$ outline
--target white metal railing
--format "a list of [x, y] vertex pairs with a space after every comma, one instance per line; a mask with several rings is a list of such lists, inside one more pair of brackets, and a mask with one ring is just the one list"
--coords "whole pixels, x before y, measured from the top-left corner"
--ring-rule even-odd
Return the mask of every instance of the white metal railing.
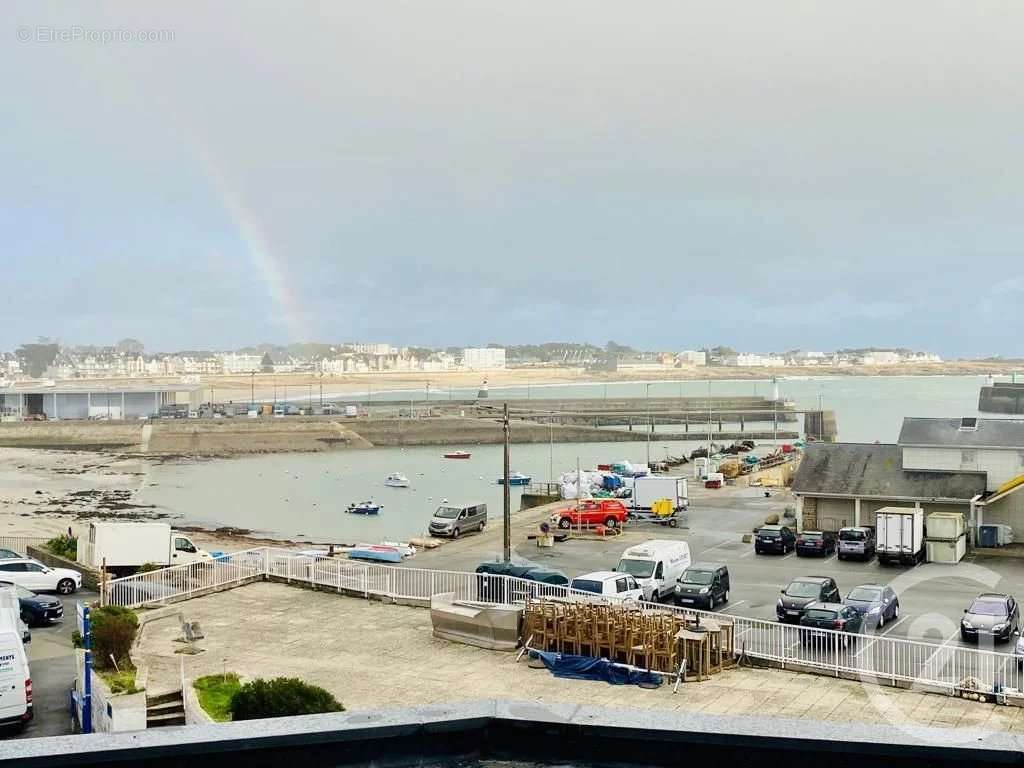
[[0, 548], [12, 550], [22, 555], [27, 555], [27, 548], [30, 546], [40, 546], [46, 543], [50, 539], [39, 537], [13, 536], [0, 536]]
[[[600, 600], [593, 594], [514, 577], [454, 571], [443, 571], [359, 562], [340, 558], [314, 557], [276, 548], [256, 548], [200, 563], [178, 566], [114, 580], [105, 585], [101, 601], [132, 608], [184, 599], [209, 590], [231, 587], [260, 578], [271, 577], [355, 595], [426, 601], [436, 594], [454, 593], [457, 599], [494, 603], [522, 603], [528, 598], [547, 597], [576, 600]], [[835, 630], [813, 630], [777, 622], [652, 603], [638, 603], [641, 608], [679, 612], [698, 617], [730, 622], [734, 628], [734, 654], [787, 666], [860, 679], [870, 683], [915, 685], [954, 693], [966, 685], [990, 692], [1006, 688], [1024, 691], [1024, 673], [1014, 654], [871, 635], [852, 636]]]

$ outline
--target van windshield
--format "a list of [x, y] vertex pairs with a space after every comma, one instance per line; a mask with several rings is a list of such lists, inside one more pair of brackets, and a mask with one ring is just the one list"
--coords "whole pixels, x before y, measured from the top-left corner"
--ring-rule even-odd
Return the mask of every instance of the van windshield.
[[629, 574], [637, 578], [650, 578], [654, 571], [655, 563], [651, 561], [631, 559], [621, 559], [615, 571]]
[[679, 581], [685, 583], [703, 585], [708, 585], [712, 583], [713, 579], [713, 572], [709, 571], [687, 569]]
[[442, 506], [438, 508], [434, 515], [435, 517], [449, 519], [457, 518], [461, 511], [460, 508]]

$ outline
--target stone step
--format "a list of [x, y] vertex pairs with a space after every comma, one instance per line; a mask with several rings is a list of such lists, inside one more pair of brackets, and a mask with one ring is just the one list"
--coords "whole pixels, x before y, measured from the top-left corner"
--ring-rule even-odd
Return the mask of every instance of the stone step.
[[171, 702], [182, 701], [182, 692], [178, 690], [169, 692], [146, 697], [147, 708], [158, 705]]
[[173, 726], [185, 725], [186, 722], [184, 712], [179, 713], [172, 713], [156, 715], [147, 715], [147, 728], [151, 728]]
[[172, 713], [184, 713], [184, 702], [180, 700], [151, 706], [147, 706], [147, 716], [151, 717], [153, 716]]

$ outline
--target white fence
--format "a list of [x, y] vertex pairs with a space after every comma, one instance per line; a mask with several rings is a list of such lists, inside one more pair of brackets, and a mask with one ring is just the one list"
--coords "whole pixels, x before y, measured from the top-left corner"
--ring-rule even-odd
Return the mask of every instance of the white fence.
[[50, 539], [46, 538], [15, 536], [0, 536], [0, 548], [12, 550], [22, 555], [26, 555], [28, 546], [40, 546], [44, 544]]
[[[340, 558], [317, 558], [282, 549], [259, 548], [227, 555], [210, 562], [179, 566], [110, 581], [101, 597], [103, 602], [132, 608], [182, 599], [268, 577], [369, 597], [427, 602], [435, 594], [454, 593], [457, 599], [496, 603], [521, 603], [531, 596], [594, 601], [596, 595], [518, 578], [452, 571], [438, 571], [359, 562]], [[983, 691], [1024, 690], [1024, 673], [1015, 655], [981, 649], [906, 640], [869, 634], [853, 636], [832, 630], [813, 630], [770, 621], [641, 602], [643, 609], [671, 610], [733, 623], [735, 654], [794, 668], [859, 679], [872, 683], [915, 686], [952, 693], [966, 687]]]

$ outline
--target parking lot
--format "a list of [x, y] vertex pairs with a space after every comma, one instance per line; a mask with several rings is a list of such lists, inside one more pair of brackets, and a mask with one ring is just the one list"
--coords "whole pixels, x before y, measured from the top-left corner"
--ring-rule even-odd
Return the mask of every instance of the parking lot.
[[76, 628], [76, 605], [78, 601], [92, 602], [99, 599], [97, 593], [86, 591], [80, 591], [70, 596], [59, 596], [64, 606], [64, 619], [60, 623], [45, 627], [35, 627], [31, 628], [32, 640], [26, 648], [33, 682], [34, 718], [20, 737], [27, 738], [71, 734], [72, 730], [68, 704], [68, 695], [73, 686], [75, 675], [75, 658], [71, 637]]
[[[689, 543], [693, 562], [710, 561], [728, 564], [731, 577], [730, 603], [715, 610], [736, 615], [775, 621], [779, 593], [794, 577], [814, 575], [834, 577], [843, 597], [855, 586], [868, 583], [890, 584], [900, 598], [900, 617], [877, 632], [883, 636], [955, 646], [964, 645], [959, 638], [959, 624], [964, 610], [980, 592], [1005, 592], [1024, 598], [1024, 561], [1011, 558], [970, 554], [958, 565], [922, 564], [915, 567], [881, 566], [876, 559], [866, 562], [838, 560], [835, 555], [826, 558], [798, 557], [794, 552], [786, 555], [755, 555], [752, 544], [741, 540], [770, 514], [782, 514], [785, 507], [795, 505], [791, 495], [772, 492], [769, 498], [758, 488], [729, 488], [713, 491], [691, 489], [691, 505], [685, 521], [687, 527], [671, 528], [648, 523], [630, 524], [620, 536], [604, 539], [575, 539], [555, 544], [553, 548], [538, 548], [533, 541], [524, 541], [526, 533], [534, 533], [542, 516], [530, 510], [513, 514], [513, 540], [515, 558], [559, 569], [571, 577], [592, 571], [614, 568], [623, 550], [647, 539], [683, 539]], [[485, 534], [469, 536], [431, 552], [422, 552], [406, 563], [412, 567], [463, 570], [472, 570], [481, 562], [501, 556], [500, 510], [491, 512], [491, 522]], [[1012, 650], [1012, 643], [994, 646], [997, 651]], [[994, 648], [986, 639], [980, 647]]]

